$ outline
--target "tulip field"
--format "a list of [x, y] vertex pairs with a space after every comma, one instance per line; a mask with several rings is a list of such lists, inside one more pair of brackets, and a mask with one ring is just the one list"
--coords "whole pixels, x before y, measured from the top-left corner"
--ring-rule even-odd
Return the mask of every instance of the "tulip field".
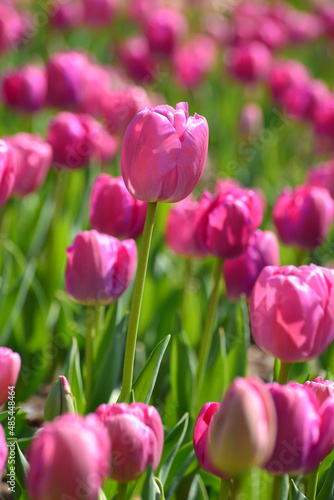
[[0, 0], [0, 500], [334, 500], [334, 20], [334, 2], [323, 0]]

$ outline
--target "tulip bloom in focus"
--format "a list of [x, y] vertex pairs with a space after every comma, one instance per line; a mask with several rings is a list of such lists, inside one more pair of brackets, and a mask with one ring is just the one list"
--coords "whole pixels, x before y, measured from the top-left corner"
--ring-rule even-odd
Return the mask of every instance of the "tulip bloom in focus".
[[334, 382], [328, 380], [324, 380], [319, 376], [312, 381], [306, 381], [303, 386], [312, 391], [315, 395], [320, 405], [328, 398], [334, 398]]

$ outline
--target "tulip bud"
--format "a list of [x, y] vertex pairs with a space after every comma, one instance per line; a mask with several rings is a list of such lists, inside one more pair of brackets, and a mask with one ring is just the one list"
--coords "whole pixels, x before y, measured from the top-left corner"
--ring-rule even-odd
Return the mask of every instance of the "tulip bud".
[[25, 29], [25, 25], [23, 17], [12, 5], [8, 5], [4, 3], [0, 3], [0, 54], [8, 50], [13, 50], [21, 41], [24, 35]]
[[228, 70], [234, 77], [243, 82], [252, 83], [260, 80], [264, 80], [268, 77], [271, 65], [272, 59], [270, 51], [264, 44], [254, 41], [253, 42], [245, 43], [229, 49], [226, 55], [226, 66]]
[[50, 421], [54, 419], [58, 416], [68, 413], [75, 414], [74, 399], [71, 390], [70, 386], [67, 380], [64, 376], [59, 376], [57, 381], [53, 384], [46, 400], [44, 411], [44, 421]]
[[1, 375], [0, 382], [0, 407], [7, 402], [8, 396], [8, 388], [15, 386], [18, 378], [21, 366], [21, 359], [19, 354], [6, 347], [0, 347], [0, 371]]
[[332, 160], [327, 162], [320, 164], [314, 167], [309, 171], [308, 176], [308, 184], [313, 186], [322, 187], [328, 189], [333, 199], [334, 199], [334, 163]]
[[328, 234], [334, 218], [334, 202], [327, 189], [310, 186], [300, 186], [293, 191], [285, 189], [276, 202], [273, 211], [273, 219], [281, 240], [288, 245], [294, 245], [298, 247], [311, 250], [321, 245]]
[[92, 230], [82, 232], [77, 235], [73, 244], [66, 251], [68, 258], [66, 269], [66, 292], [75, 301], [88, 305], [101, 304], [109, 304], [117, 300], [123, 294], [130, 284], [134, 273], [137, 255], [137, 249], [134, 240], [125, 240], [121, 242], [114, 237]]
[[26, 65], [5, 74], [2, 85], [2, 94], [5, 104], [20, 111], [29, 113], [34, 112], [40, 109], [45, 105], [47, 88], [46, 74], [45, 69], [38, 66]]
[[146, 20], [146, 34], [151, 50], [168, 56], [173, 52], [179, 39], [187, 30], [187, 22], [181, 13], [176, 10], [170, 8], [154, 9], [148, 16]]
[[5, 433], [3, 428], [1, 424], [0, 425], [0, 476], [2, 476], [2, 473], [6, 465], [8, 454], [8, 450]]
[[110, 463], [111, 443], [107, 432], [104, 427], [94, 415], [82, 417], [67, 414], [59, 417], [53, 421], [45, 424], [33, 440], [28, 452], [28, 460], [30, 467], [27, 480], [27, 488], [29, 496], [32, 500], [58, 500], [62, 498], [72, 498], [78, 500], [96, 500], [104, 479], [108, 474]]
[[286, 363], [305, 361], [317, 357], [325, 351], [334, 338], [334, 271], [310, 264], [310, 266], [302, 266], [298, 268], [291, 266], [278, 267], [268, 266], [264, 268], [254, 286], [250, 301], [250, 319], [254, 341], [260, 349]]
[[9, 143], [5, 141], [0, 139], [0, 207], [7, 201], [12, 192], [14, 186], [16, 171], [16, 165], [14, 156], [13, 151]]
[[149, 47], [149, 43], [145, 37], [133, 37], [135, 38], [130, 38], [123, 42], [119, 49], [119, 57], [130, 76], [136, 81], [143, 83], [148, 83], [155, 77], [157, 68]]
[[208, 148], [208, 125], [205, 118], [196, 114], [193, 118], [189, 116], [187, 103], [178, 103], [175, 110], [169, 105], [158, 106], [154, 108], [147, 108], [138, 113], [130, 124], [124, 136], [121, 157], [121, 165], [122, 175], [127, 188], [134, 197], [143, 201], [153, 202], [157, 201], [174, 202], [180, 201], [189, 195], [196, 185], [204, 169]]
[[324, 380], [319, 376], [312, 381], [306, 381], [303, 386], [312, 391], [315, 395], [320, 405], [328, 398], [334, 398], [334, 382], [328, 380]]
[[87, 24], [91, 26], [102, 26], [110, 24], [113, 18], [115, 11], [115, 0], [84, 0], [84, 5], [85, 19]]
[[105, 174], [101, 174], [96, 180], [92, 190], [90, 204], [89, 217], [92, 227], [101, 233], [105, 233], [118, 238], [137, 238], [143, 231], [147, 208], [147, 204], [133, 198], [126, 188], [122, 177], [115, 178]]
[[275, 442], [276, 432], [276, 422], [274, 406], [269, 392], [264, 383], [255, 378], [243, 379], [239, 377], [234, 380], [224, 398], [219, 411], [213, 416], [208, 433], [208, 452], [210, 460], [216, 468], [233, 476], [241, 474], [253, 467], [263, 465], [272, 453]]
[[158, 412], [153, 406], [149, 406], [142, 403], [133, 403], [129, 405], [122, 403], [120, 404], [106, 405], [102, 405], [97, 408], [96, 413], [107, 429], [113, 446], [112, 448], [111, 467], [109, 477], [117, 481], [124, 482], [132, 481], [140, 476], [150, 464], [154, 472], [157, 468], [160, 461], [163, 447], [164, 433], [161, 419]]
[[73, 0], [69, 3], [68, 0], [59, 0], [53, 7], [52, 15], [50, 17], [50, 21], [53, 27], [59, 29], [66, 29], [76, 27], [80, 25], [83, 21], [84, 17], [84, 13], [83, 6], [81, 0]]

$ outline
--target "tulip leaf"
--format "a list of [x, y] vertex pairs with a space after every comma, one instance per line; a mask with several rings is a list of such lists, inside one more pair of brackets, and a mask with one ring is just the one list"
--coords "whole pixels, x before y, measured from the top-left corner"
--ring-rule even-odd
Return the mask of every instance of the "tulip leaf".
[[179, 421], [173, 429], [166, 434], [164, 442], [164, 447], [161, 461], [161, 465], [159, 473], [159, 478], [164, 486], [165, 485], [173, 462], [179, 449], [181, 446], [187, 431], [189, 422], [189, 415], [187, 412]]
[[209, 500], [209, 497], [203, 480], [200, 476], [199, 474], [196, 474], [192, 482], [189, 492], [187, 500]]
[[107, 497], [102, 489], [100, 489], [98, 493], [98, 497], [97, 500], [108, 500]]
[[72, 340], [72, 344], [69, 352], [67, 358], [64, 369], [64, 374], [66, 378], [67, 378], [71, 388], [71, 391], [75, 399], [77, 410], [79, 414], [83, 414], [85, 410], [86, 402], [84, 393], [82, 377], [80, 363], [80, 355], [78, 343], [77, 339], [74, 337]]
[[155, 483], [152, 471], [152, 467], [150, 466], [147, 470], [145, 476], [145, 481], [143, 487], [142, 494], [142, 498], [144, 498], [148, 500], [155, 500], [156, 496], [155, 487]]
[[159, 342], [154, 349], [145, 364], [145, 365], [139, 374], [133, 385], [134, 395], [136, 402], [143, 402], [147, 405], [149, 403], [155, 384], [163, 357], [166, 350], [171, 337], [170, 335], [169, 335]]
[[196, 466], [198, 465], [193, 447], [193, 443], [190, 442], [185, 445], [181, 447], [178, 451], [172, 464], [168, 478], [165, 485], [166, 495], [166, 500], [170, 499], [176, 490], [179, 484], [189, 469], [193, 464]]
[[333, 461], [331, 466], [329, 469], [322, 487], [316, 498], [318, 499], [316, 500], [334, 500], [334, 461]]
[[[29, 470], [29, 465], [19, 446], [18, 442], [15, 440], [13, 440], [8, 442], [8, 451], [7, 472], [8, 470], [7, 480], [12, 494], [15, 500], [26, 500], [26, 495], [24, 491], [26, 482], [27, 475]], [[11, 484], [15, 481], [15, 485]]]
[[294, 481], [291, 478], [290, 485], [290, 494], [289, 496], [290, 500], [307, 500], [307, 498], [299, 489], [296, 485]]

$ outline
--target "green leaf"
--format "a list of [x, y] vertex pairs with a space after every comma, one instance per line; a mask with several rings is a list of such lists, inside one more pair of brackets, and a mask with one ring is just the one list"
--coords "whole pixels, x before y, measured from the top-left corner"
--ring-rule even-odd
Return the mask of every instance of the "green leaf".
[[142, 492], [142, 498], [149, 500], [155, 500], [156, 497], [155, 492], [155, 483], [152, 471], [152, 467], [150, 466], [147, 470], [144, 484]]
[[64, 372], [65, 377], [68, 379], [71, 389], [72, 393], [75, 398], [78, 413], [81, 414], [85, 413], [86, 401], [83, 386], [83, 384], [80, 363], [80, 353], [77, 339], [74, 337], [72, 340], [72, 344], [65, 363]]
[[170, 499], [188, 470], [190, 466], [195, 465], [195, 467], [198, 465], [193, 447], [193, 443], [189, 442], [178, 450], [169, 473], [169, 478], [165, 485], [166, 495], [166, 500]]
[[[293, 480], [291, 478], [290, 485], [290, 500], [307, 500], [307, 498], [298, 488]], [[328, 498], [327, 500], [329, 500]]]
[[228, 354], [229, 379], [230, 383], [236, 376], [245, 376], [247, 371], [247, 353], [250, 335], [249, 328], [248, 307], [244, 298], [241, 298], [235, 308], [235, 312], [231, 316], [226, 334], [229, 338], [229, 342], [233, 344]]
[[187, 412], [180, 420], [176, 425], [166, 436], [164, 442], [164, 446], [163, 453], [161, 461], [161, 465], [158, 478], [159, 477], [163, 485], [165, 485], [167, 479], [173, 462], [178, 451], [181, 446], [185, 436], [188, 427], [189, 421], [189, 415]]
[[[26, 478], [29, 470], [29, 465], [25, 457], [20, 449], [19, 445], [16, 440], [12, 440], [12, 441], [8, 443], [8, 451], [7, 472], [8, 470], [7, 480], [13, 496], [15, 500], [26, 500], [26, 495], [24, 491], [26, 482]], [[15, 485], [10, 483], [15, 482]]]
[[187, 499], [188, 500], [209, 500], [209, 498], [203, 479], [197, 474], [196, 474], [192, 482]]
[[320, 491], [317, 496], [317, 500], [334, 500], [334, 461], [333, 461], [331, 466], [328, 471], [326, 478], [322, 487]]
[[148, 359], [143, 368], [134, 382], [133, 387], [136, 402], [143, 402], [147, 404], [149, 403], [155, 384], [163, 357], [168, 345], [171, 336], [169, 335], [159, 342], [154, 349]]

